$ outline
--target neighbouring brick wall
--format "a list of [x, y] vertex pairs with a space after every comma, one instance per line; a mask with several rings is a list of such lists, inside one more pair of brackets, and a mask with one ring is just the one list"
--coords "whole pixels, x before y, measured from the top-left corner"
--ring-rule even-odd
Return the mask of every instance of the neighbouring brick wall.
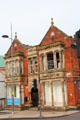
[[65, 62], [66, 74], [69, 73], [71, 73], [71, 75], [66, 77], [67, 85], [68, 100], [69, 107], [70, 106], [76, 106], [78, 104], [79, 94], [78, 81], [79, 77], [78, 79], [79, 74], [78, 69], [79, 71], [79, 61], [76, 55], [76, 48], [72, 47], [68, 48], [67, 47], [64, 51], [65, 55], [64, 53], [65, 57]]

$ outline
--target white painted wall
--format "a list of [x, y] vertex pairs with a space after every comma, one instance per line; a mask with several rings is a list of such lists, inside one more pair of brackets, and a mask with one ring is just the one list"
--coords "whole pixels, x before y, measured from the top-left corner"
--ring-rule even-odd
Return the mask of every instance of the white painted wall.
[[5, 76], [1, 71], [0, 74], [0, 98], [5, 98]]

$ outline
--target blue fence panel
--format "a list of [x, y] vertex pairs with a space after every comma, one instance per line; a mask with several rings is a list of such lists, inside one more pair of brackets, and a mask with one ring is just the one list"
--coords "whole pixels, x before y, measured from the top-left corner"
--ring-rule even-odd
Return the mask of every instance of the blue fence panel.
[[[18, 98], [14, 98], [14, 105], [19, 105], [20, 103], [20, 99]], [[10, 105], [12, 105], [12, 98], [8, 98], [7, 100], [7, 104]]]
[[80, 93], [80, 79], [78, 82], [79, 90], [79, 95]]

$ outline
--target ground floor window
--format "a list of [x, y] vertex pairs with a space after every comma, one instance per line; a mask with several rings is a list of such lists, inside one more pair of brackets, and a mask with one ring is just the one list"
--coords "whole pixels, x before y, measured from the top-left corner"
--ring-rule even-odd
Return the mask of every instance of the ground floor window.
[[63, 101], [62, 88], [61, 82], [53, 82], [53, 96], [54, 102], [54, 106], [62, 106], [63, 105]]
[[[20, 96], [19, 89], [19, 85], [14, 85], [14, 104], [20, 104]], [[7, 104], [12, 104], [12, 87], [13, 86], [9, 85], [7, 87]]]
[[47, 82], [45, 84], [45, 105], [51, 106], [52, 101], [51, 98], [51, 89], [50, 84], [51, 83]]
[[[42, 95], [43, 105], [49, 106], [53, 106], [52, 105], [56, 107], [62, 107], [64, 104], [64, 99], [65, 101], [65, 105], [67, 105], [67, 93], [66, 89], [66, 85], [65, 81], [63, 85], [63, 82], [59, 81], [54, 81], [52, 82], [46, 82], [43, 84], [42, 82]], [[64, 93], [63, 91], [64, 88]]]

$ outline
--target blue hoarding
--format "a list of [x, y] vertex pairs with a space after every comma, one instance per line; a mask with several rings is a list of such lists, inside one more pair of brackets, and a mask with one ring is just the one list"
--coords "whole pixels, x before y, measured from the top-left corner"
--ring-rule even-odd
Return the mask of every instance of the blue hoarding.
[[78, 82], [79, 90], [79, 95], [80, 93], [80, 79]]
[[[14, 98], [14, 105], [19, 105], [20, 103], [20, 99], [18, 98]], [[10, 105], [12, 104], [12, 98], [8, 98], [7, 100], [7, 104]]]

